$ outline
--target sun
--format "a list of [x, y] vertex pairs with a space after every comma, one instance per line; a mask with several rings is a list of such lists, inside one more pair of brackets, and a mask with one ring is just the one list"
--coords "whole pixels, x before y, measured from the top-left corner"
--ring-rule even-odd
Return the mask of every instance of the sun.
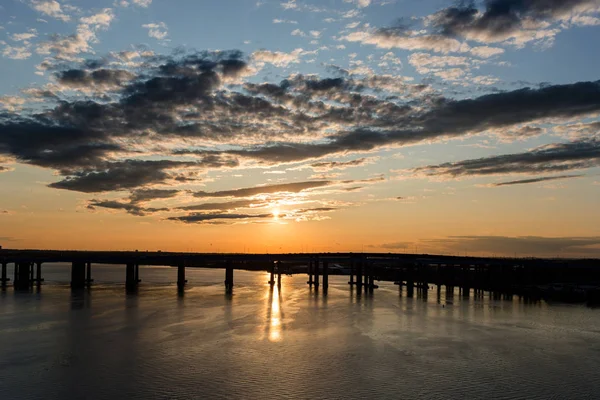
[[280, 215], [280, 210], [278, 208], [274, 208], [272, 214], [273, 214], [273, 218], [276, 220], [278, 220]]

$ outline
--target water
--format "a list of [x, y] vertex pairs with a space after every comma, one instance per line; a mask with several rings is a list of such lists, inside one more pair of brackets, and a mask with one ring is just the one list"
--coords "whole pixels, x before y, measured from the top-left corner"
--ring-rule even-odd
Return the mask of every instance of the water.
[[527, 304], [518, 300], [492, 300], [488, 296], [465, 299], [430, 290], [426, 298], [399, 296], [397, 286], [383, 282], [373, 295], [352, 295], [346, 277], [330, 277], [329, 295], [316, 294], [306, 286], [306, 276], [283, 277], [282, 288], [270, 291], [265, 273], [235, 271], [234, 296], [224, 295], [224, 270], [187, 270], [189, 285], [182, 297], [176, 293], [176, 270], [168, 267], [140, 267], [142, 282], [138, 295], [126, 295], [123, 284], [125, 271], [123, 266], [94, 266], [95, 285], [91, 290], [73, 295], [68, 287], [69, 267], [44, 264], [43, 274], [46, 281], [39, 292], [15, 293], [10, 287], [0, 293], [0, 399], [103, 399], [280, 398], [501, 399], [596, 399], [600, 390], [600, 311], [573, 305]]

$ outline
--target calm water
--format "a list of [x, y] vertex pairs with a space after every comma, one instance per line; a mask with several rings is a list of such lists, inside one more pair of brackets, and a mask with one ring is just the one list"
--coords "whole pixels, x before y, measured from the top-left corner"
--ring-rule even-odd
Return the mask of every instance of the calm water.
[[600, 398], [600, 311], [572, 305], [526, 304], [517, 300], [493, 300], [488, 297], [464, 299], [430, 290], [426, 299], [400, 297], [397, 286], [383, 282], [373, 295], [353, 296], [344, 277], [331, 277], [328, 297], [313, 293], [306, 285], [306, 276], [284, 277], [281, 290], [269, 291], [267, 274], [235, 271], [235, 291], [232, 297], [224, 296], [224, 271], [188, 270], [189, 288], [179, 297], [175, 288], [176, 270], [168, 267], [140, 267], [142, 282], [138, 295], [126, 295], [123, 284], [125, 271], [123, 267], [95, 266], [92, 272], [96, 281], [91, 291], [73, 295], [68, 287], [69, 267], [46, 264], [43, 272], [46, 282], [38, 293], [14, 293], [11, 286], [0, 293], [0, 399], [78, 399], [301, 398], [475, 399], [479, 398], [568, 399]]

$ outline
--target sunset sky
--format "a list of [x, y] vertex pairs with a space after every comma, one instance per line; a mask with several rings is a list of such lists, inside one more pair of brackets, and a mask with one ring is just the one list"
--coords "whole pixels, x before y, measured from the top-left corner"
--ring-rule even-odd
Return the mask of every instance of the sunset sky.
[[0, 8], [0, 245], [6, 248], [27, 248], [247, 252], [343, 251], [404, 252], [507, 256], [600, 257], [600, 0], [489, 0], [485, 1], [405, 0], [218, 0], [2, 0]]

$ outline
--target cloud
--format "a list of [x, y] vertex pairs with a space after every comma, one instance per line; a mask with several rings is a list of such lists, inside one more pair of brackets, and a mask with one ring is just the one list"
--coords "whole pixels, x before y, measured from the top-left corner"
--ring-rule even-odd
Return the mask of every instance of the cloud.
[[25, 99], [23, 97], [17, 96], [0, 96], [0, 106], [5, 109], [9, 111], [16, 111], [21, 109], [25, 103]]
[[171, 189], [140, 189], [132, 191], [132, 192], [129, 198], [131, 203], [139, 203], [146, 202], [158, 199], [169, 199], [175, 197], [181, 193], [181, 190]]
[[277, 19], [273, 19], [273, 23], [276, 24], [298, 24], [298, 22], [294, 20], [279, 19], [275, 18]]
[[496, 55], [502, 54], [506, 51], [504, 49], [496, 47], [484, 46], [478, 46], [470, 49], [470, 53], [478, 57], [484, 58], [488, 58], [492, 57]]
[[374, 157], [369, 158], [361, 158], [349, 161], [337, 161], [323, 162], [313, 163], [309, 166], [316, 171], [328, 171], [334, 169], [347, 169], [345, 168], [360, 166], [373, 163], [378, 158]]
[[88, 204], [87, 208], [93, 210], [97, 208], [103, 208], [117, 210], [123, 210], [130, 214], [137, 216], [144, 216], [146, 215], [164, 211], [169, 211], [169, 208], [145, 208], [133, 203], [125, 203], [117, 201], [107, 200], [91, 200]]
[[60, 71], [55, 74], [58, 81], [61, 84], [71, 88], [81, 88], [100, 87], [105, 89], [119, 87], [131, 80], [136, 76], [132, 73], [126, 70], [104, 69], [100, 69], [92, 71], [88, 71], [80, 69], [69, 69], [71, 70]]
[[263, 207], [267, 204], [256, 200], [238, 200], [234, 201], [217, 203], [204, 203], [178, 207], [177, 209], [181, 210], [194, 211], [230, 211], [235, 210], [241, 208], [248, 208]]
[[387, 29], [382, 29], [371, 30], [351, 32], [340, 39], [352, 42], [374, 45], [380, 48], [388, 49], [393, 48], [398, 48], [406, 50], [424, 50], [442, 53], [459, 52], [465, 52], [471, 50], [468, 45], [457, 40], [442, 35], [420, 34], [414, 34], [401, 30]]
[[413, 170], [414, 174], [428, 176], [438, 176], [454, 178], [467, 176], [511, 174], [525, 173], [530, 174], [537, 174], [577, 170], [600, 166], [600, 141], [596, 139], [581, 139], [581, 140], [565, 143], [559, 143], [540, 147], [527, 152], [494, 156], [442, 164], [420, 167]]
[[[33, 165], [53, 170], [58, 177], [50, 187], [92, 193], [145, 189], [186, 190], [208, 171], [230, 168], [250, 168], [308, 161], [315, 168], [347, 168], [367, 161], [341, 161], [332, 157], [342, 155], [360, 160], [373, 150], [477, 134], [513, 130], [592, 116], [600, 111], [600, 82], [586, 82], [525, 88], [483, 95], [463, 92], [458, 99], [442, 96], [427, 84], [414, 84], [404, 76], [371, 74], [357, 77], [338, 67], [330, 77], [296, 74], [285, 76], [279, 83], [246, 78], [255, 71], [255, 54], [249, 56], [237, 50], [189, 52], [179, 51], [171, 55], [160, 55], [138, 48], [131, 51], [49, 65], [52, 84], [24, 92], [21, 100], [2, 100], [11, 107], [0, 112], [0, 155], [16, 163]], [[337, 181], [322, 179], [300, 186], [299, 182], [214, 191], [210, 188], [195, 194], [199, 197], [241, 198], [281, 193], [294, 193], [329, 185], [333, 187], [313, 191], [337, 193], [366, 187], [370, 181]], [[99, 17], [84, 20], [89, 27], [106, 26], [108, 20]], [[439, 61], [427, 55], [430, 68]], [[120, 203], [139, 205], [131, 198]], [[273, 62], [280, 62], [272, 51]]]
[[58, 19], [64, 22], [70, 21], [70, 16], [64, 13], [61, 7], [60, 3], [54, 0], [31, 0], [31, 5], [36, 11], [40, 12], [45, 15]]
[[29, 46], [24, 46], [16, 47], [8, 45], [3, 49], [2, 53], [4, 57], [17, 60], [21, 60], [28, 59], [32, 54]]
[[76, 56], [82, 52], [93, 53], [91, 46], [92, 43], [97, 43], [98, 39], [96, 33], [101, 30], [106, 30], [114, 18], [114, 12], [109, 7], [95, 14], [85, 17], [81, 17], [77, 26], [76, 33], [69, 35], [52, 35], [49, 40], [39, 43], [35, 51], [41, 55], [53, 55], [57, 60], [64, 61], [76, 61]]
[[304, 182], [299, 182], [269, 185], [245, 188], [236, 189], [213, 192], [209, 192], [201, 191], [194, 193], [194, 197], [201, 197], [205, 198], [212, 197], [250, 197], [262, 194], [285, 193], [296, 193], [315, 188], [326, 186], [333, 183], [330, 181], [306, 181]]
[[555, 237], [521, 236], [514, 237], [502, 236], [451, 236], [443, 239], [425, 240], [424, 242], [454, 251], [475, 253], [500, 254], [511, 256], [515, 255], [520, 257], [533, 256], [560, 256], [597, 257], [600, 252], [600, 237]]
[[151, 184], [155, 184], [164, 183], [170, 180], [177, 180], [181, 181], [194, 180], [194, 178], [185, 175], [168, 172], [168, 170], [176, 168], [184, 168], [196, 166], [197, 164], [193, 162], [180, 162], [165, 160], [155, 161], [127, 160], [118, 162], [109, 163], [103, 168], [91, 169], [86, 169], [79, 171], [73, 173], [63, 180], [47, 185], [53, 188], [70, 190], [88, 193], [115, 191], [134, 188]]
[[155, 39], [160, 40], [165, 40], [168, 35], [168, 30], [167, 25], [163, 22], [159, 22], [157, 23], [151, 23], [142, 25], [142, 27], [148, 29], [148, 36]]
[[149, 7], [152, 2], [152, 0], [131, 0], [133, 4], [145, 8]]
[[410, 242], [393, 242], [391, 243], [386, 243], [373, 247], [377, 247], [385, 249], [394, 250], [404, 250], [413, 246], [414, 246], [414, 243]]
[[494, 187], [507, 186], [543, 182], [549, 181], [566, 179], [583, 177], [585, 175], [577, 174], [571, 175], [564, 175], [545, 177], [532, 178], [530, 179], [516, 180], [505, 182], [494, 183], [490, 185]]
[[227, 222], [231, 222], [237, 220], [245, 220], [262, 219], [273, 218], [273, 214], [231, 214], [221, 213], [217, 214], [205, 213], [195, 213], [190, 215], [173, 217], [167, 218], [170, 220], [182, 222], [187, 223], [205, 223], [213, 221]]
[[460, 37], [475, 41], [487, 43], [504, 42], [520, 47], [531, 41], [551, 44], [555, 36], [562, 29], [550, 26], [554, 21], [567, 20], [571, 17], [581, 18], [585, 13], [599, 11], [599, 5], [597, 0], [541, 1], [519, 0], [490, 0], [485, 2], [485, 9], [481, 11], [471, 2], [464, 2], [456, 6], [446, 8], [427, 18], [432, 27], [441, 35], [449, 37]]
[[282, 52], [278, 51], [260, 50], [256, 51], [252, 53], [251, 57], [255, 62], [264, 64], [265, 63], [269, 63], [274, 65], [278, 67], [285, 67], [292, 63], [299, 63], [300, 59], [304, 52], [304, 49], [298, 48], [289, 53]]
[[34, 38], [37, 37], [37, 31], [34, 29], [32, 29], [27, 32], [16, 34], [14, 34], [10, 35], [10, 39], [14, 41], [26, 41]]

